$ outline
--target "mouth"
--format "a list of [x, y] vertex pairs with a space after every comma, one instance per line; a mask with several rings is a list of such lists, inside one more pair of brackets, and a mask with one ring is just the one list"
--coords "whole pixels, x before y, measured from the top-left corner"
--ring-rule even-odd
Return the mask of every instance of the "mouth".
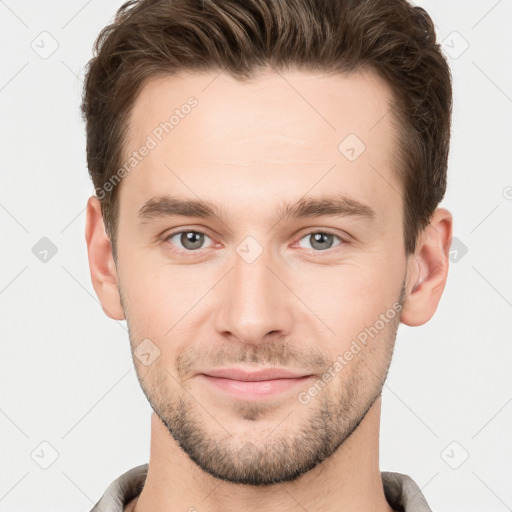
[[259, 400], [292, 390], [314, 376], [314, 375], [294, 372], [285, 369], [271, 368], [251, 372], [236, 368], [228, 368], [208, 371], [198, 375], [212, 388], [223, 393], [226, 393], [235, 398], [247, 400]]

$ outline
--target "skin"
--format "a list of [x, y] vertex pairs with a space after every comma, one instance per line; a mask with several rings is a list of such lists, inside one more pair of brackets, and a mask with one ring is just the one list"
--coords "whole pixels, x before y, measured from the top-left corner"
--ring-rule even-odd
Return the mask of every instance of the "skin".
[[[428, 227], [420, 234], [415, 253], [405, 257], [402, 223], [402, 187], [392, 166], [396, 131], [389, 112], [392, 97], [388, 86], [369, 70], [348, 76], [291, 71], [277, 73], [269, 70], [247, 83], [240, 83], [223, 73], [186, 73], [148, 81], [137, 98], [130, 119], [129, 152], [141, 146], [154, 128], [193, 95], [199, 103], [121, 182], [119, 192], [118, 257], [116, 263], [105, 232], [98, 198], [88, 199], [86, 235], [92, 281], [105, 313], [113, 319], [127, 319], [134, 364], [142, 388], [152, 406], [151, 447], [148, 476], [141, 496], [130, 503], [125, 510], [161, 512], [192, 510], [225, 511], [366, 510], [392, 511], [384, 496], [378, 461], [381, 393], [392, 357], [398, 325], [421, 326], [435, 314], [447, 277], [453, 218], [446, 209], [437, 209]], [[236, 398], [210, 385], [199, 373], [224, 366], [253, 370], [275, 366], [313, 376], [289, 390], [257, 401]], [[370, 207], [376, 215], [371, 219], [360, 215], [316, 216], [308, 218], [275, 217], [277, 208], [285, 202], [293, 203], [304, 197], [323, 198], [337, 192]], [[222, 208], [222, 218], [167, 216], [143, 219], [137, 214], [148, 200], [166, 194], [210, 201]], [[398, 304], [398, 311], [306, 405], [298, 400], [349, 348], [358, 335]], [[366, 149], [355, 161], [349, 161], [337, 147], [351, 132], [364, 142]], [[134, 352], [146, 338], [161, 352], [151, 364], [144, 366]], [[250, 235], [263, 252], [249, 264], [236, 249]], [[206, 234], [196, 247], [176, 234], [181, 229]], [[334, 235], [315, 244], [315, 232]]]

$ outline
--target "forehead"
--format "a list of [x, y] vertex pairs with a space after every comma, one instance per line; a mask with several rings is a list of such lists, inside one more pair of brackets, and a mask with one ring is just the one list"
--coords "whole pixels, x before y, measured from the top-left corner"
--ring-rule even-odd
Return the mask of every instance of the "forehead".
[[356, 192], [367, 202], [375, 194], [388, 195], [397, 203], [396, 193], [400, 188], [394, 169], [393, 155], [396, 142], [396, 132], [391, 112], [392, 94], [384, 81], [371, 71], [363, 71], [348, 75], [332, 75], [300, 71], [278, 72], [267, 70], [253, 80], [241, 82], [223, 72], [195, 73], [187, 72], [151, 80], [142, 88], [133, 106], [128, 122], [127, 157], [144, 146], [151, 147], [124, 180], [133, 182], [131, 197], [139, 196], [140, 201], [178, 189], [182, 194], [214, 197], [209, 191], [222, 187], [243, 202], [248, 196], [257, 197], [260, 192], [277, 199], [290, 194], [304, 194], [309, 190], [320, 192], [343, 188], [342, 192]]
[[370, 70], [344, 75], [340, 74], [332, 75], [295, 70], [286, 72], [266, 70], [250, 81], [239, 81], [224, 72], [195, 73], [183, 72], [176, 75], [149, 80], [140, 90], [133, 107], [128, 123], [130, 138], [134, 142], [140, 141], [160, 123], [169, 120], [175, 111], [179, 116], [179, 123], [174, 125], [173, 136], [179, 137], [179, 124], [189, 114], [181, 112], [193, 96], [197, 103], [190, 113], [196, 128], [197, 141], [188, 141], [197, 146], [199, 141], [204, 148], [213, 147], [227, 136], [234, 140], [244, 140], [248, 134], [255, 136], [260, 135], [269, 140], [272, 133], [277, 143], [279, 134], [314, 139], [332, 136], [334, 131], [339, 136], [351, 131], [370, 144], [375, 137], [381, 140], [387, 129], [377, 130], [373, 136], [369, 133], [386, 117], [388, 122], [392, 95], [386, 83]]

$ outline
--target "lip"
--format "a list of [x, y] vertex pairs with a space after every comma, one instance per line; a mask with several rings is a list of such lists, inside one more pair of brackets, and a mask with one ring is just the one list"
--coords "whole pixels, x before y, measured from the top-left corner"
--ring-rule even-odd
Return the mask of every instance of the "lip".
[[219, 369], [203, 372], [204, 375], [240, 381], [248, 381], [252, 382], [257, 381], [265, 381], [277, 379], [294, 379], [304, 377], [308, 374], [296, 373], [286, 369], [270, 368], [250, 372], [239, 368], [228, 368], [224, 369]]
[[228, 394], [233, 398], [254, 401], [272, 397], [290, 390], [303, 383], [313, 377], [312, 375], [295, 373], [288, 370], [272, 368], [251, 372], [233, 368], [227, 369], [212, 370], [198, 375], [208, 383], [210, 387], [222, 392]]

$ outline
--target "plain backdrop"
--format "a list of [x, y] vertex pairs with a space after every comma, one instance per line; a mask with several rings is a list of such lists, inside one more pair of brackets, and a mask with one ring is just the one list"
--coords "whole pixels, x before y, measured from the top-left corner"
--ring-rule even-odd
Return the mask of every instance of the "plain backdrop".
[[[86, 168], [84, 127], [79, 110], [83, 72], [99, 30], [110, 21], [122, 1], [28, 1], [0, 0], [0, 177], [0, 312], [1, 322], [0, 385], [0, 511], [89, 512], [111, 481], [132, 467], [148, 461], [151, 410], [139, 386], [130, 353], [125, 323], [108, 319], [101, 310], [90, 281], [84, 234], [86, 201], [93, 191]], [[453, 212], [455, 237], [448, 283], [436, 315], [428, 324], [416, 328], [400, 327], [392, 366], [384, 389], [381, 436], [381, 469], [409, 474], [419, 484], [433, 510], [501, 512], [512, 509], [512, 335], [512, 241], [512, 0], [434, 0], [417, 2], [432, 15], [454, 78], [454, 110], [448, 192], [442, 204]]]

